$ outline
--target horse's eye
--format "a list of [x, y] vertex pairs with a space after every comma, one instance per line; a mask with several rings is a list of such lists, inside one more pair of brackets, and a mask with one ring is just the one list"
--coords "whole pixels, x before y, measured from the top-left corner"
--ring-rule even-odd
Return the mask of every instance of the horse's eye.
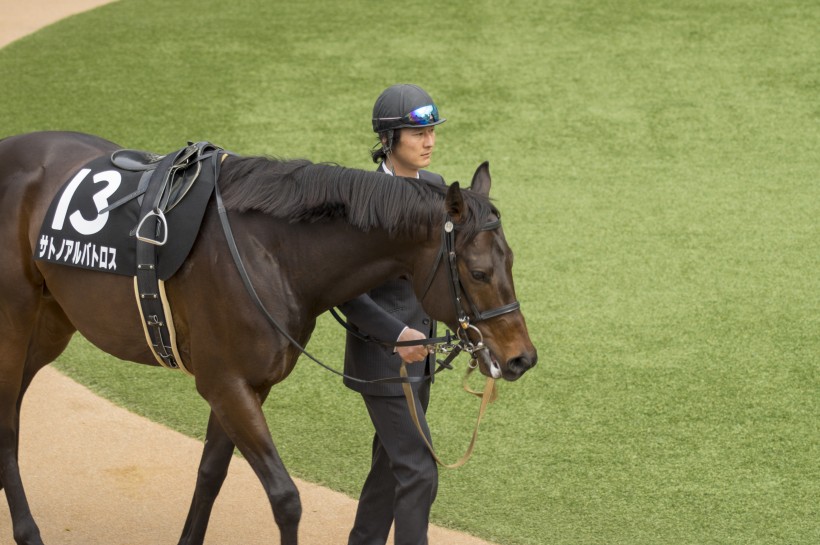
[[476, 270], [472, 270], [471, 274], [474, 280], [481, 282], [483, 282], [488, 283], [490, 280], [489, 276], [485, 273], [481, 271]]

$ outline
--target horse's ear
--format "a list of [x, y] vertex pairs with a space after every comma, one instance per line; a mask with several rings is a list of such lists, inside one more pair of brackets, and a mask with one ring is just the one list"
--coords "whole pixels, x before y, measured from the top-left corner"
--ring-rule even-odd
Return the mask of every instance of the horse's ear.
[[462, 221], [465, 211], [465, 205], [463, 196], [460, 187], [459, 182], [456, 181], [451, 184], [448, 189], [445, 200], [445, 205], [446, 211], [449, 216], [454, 222], [459, 223]]
[[472, 180], [470, 190], [488, 197], [491, 185], [491, 180], [489, 168], [489, 162], [485, 160], [477, 169]]

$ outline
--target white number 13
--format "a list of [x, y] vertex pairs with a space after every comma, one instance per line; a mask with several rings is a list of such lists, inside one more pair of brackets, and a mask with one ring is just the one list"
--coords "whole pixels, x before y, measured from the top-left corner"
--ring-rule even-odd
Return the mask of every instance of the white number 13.
[[[69, 216], [70, 223], [79, 234], [89, 235], [99, 232], [106, 225], [109, 213], [100, 214], [98, 213], [108, 206], [108, 198], [115, 193], [121, 183], [121, 176], [119, 172], [112, 170], [95, 174], [92, 179], [94, 183], [105, 183], [106, 185], [94, 194], [93, 201], [96, 206], [98, 215], [92, 220], [86, 220], [78, 210]], [[62, 230], [70, 202], [77, 189], [91, 171], [83, 168], [69, 183], [59, 201], [52, 224], [52, 228], [57, 231]]]

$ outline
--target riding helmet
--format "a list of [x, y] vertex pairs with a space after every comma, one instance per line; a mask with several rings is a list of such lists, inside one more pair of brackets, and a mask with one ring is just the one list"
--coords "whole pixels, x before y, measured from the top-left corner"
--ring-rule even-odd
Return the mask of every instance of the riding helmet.
[[378, 133], [401, 128], [410, 128], [437, 125], [447, 120], [439, 116], [437, 107], [430, 95], [419, 86], [412, 84], [396, 84], [384, 90], [374, 104], [372, 124], [374, 132]]

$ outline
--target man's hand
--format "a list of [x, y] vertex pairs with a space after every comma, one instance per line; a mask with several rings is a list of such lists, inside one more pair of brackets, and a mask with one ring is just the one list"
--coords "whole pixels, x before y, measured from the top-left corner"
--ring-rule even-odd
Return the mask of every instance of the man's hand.
[[[428, 356], [428, 349], [425, 345], [421, 344], [420, 345], [396, 347], [396, 352], [404, 362], [410, 363], [422, 361]], [[422, 340], [427, 338], [424, 334], [417, 330], [407, 327], [401, 334], [398, 339], [399, 342], [408, 341]]]

